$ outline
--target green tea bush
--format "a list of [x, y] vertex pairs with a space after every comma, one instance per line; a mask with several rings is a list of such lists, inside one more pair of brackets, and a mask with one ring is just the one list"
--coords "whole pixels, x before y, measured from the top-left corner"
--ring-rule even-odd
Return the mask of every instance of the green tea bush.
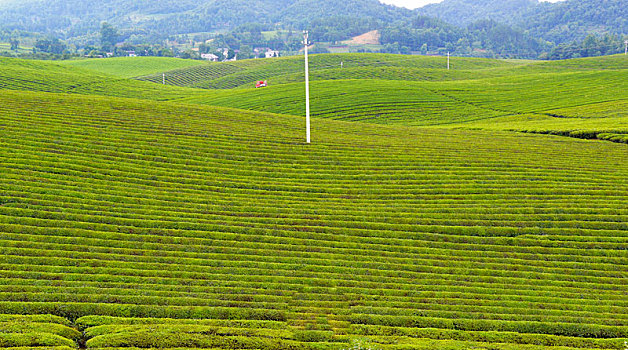
[[18, 322], [12, 321], [14, 322], [0, 322], [0, 333], [47, 333], [54, 334], [76, 341], [80, 339], [82, 335], [80, 332], [67, 326], [51, 323], [30, 323]]
[[17, 323], [53, 323], [68, 326], [72, 323], [70, 321], [61, 317], [52, 315], [31, 315], [9, 314], [0, 314], [0, 322]]
[[221, 327], [246, 328], [280, 329], [284, 329], [288, 327], [284, 322], [274, 321], [242, 320], [199, 319], [182, 319], [160, 318], [125, 318], [106, 316], [85, 316], [75, 320], [74, 324], [81, 332], [92, 327], [111, 325], [119, 326], [130, 325], [182, 325], [186, 324], [197, 325], [203, 325]]
[[603, 140], [607, 140], [620, 143], [628, 143], [628, 134], [623, 134], [605, 133], [601, 133], [597, 135], [597, 138]]
[[127, 305], [105, 304], [75, 303], [55, 303], [51, 302], [35, 303], [28, 302], [14, 303], [0, 302], [0, 306], [6, 312], [10, 312], [30, 314], [53, 314], [60, 315], [70, 320], [75, 320], [86, 315], [101, 314], [119, 317], [147, 317], [197, 319], [211, 318], [220, 319], [243, 319], [277, 321], [286, 321], [286, 314], [280, 310], [258, 310], [252, 309], [218, 308], [191, 307], [187, 308], [172, 308], [160, 306], [144, 305]]
[[294, 340], [301, 342], [328, 342], [333, 340], [334, 333], [330, 331], [306, 330], [303, 330], [294, 332]]
[[0, 332], [0, 347], [4, 348], [17, 347], [41, 347], [64, 346], [75, 348], [77, 347], [76, 343], [71, 340], [58, 335], [47, 333], [4, 333]]

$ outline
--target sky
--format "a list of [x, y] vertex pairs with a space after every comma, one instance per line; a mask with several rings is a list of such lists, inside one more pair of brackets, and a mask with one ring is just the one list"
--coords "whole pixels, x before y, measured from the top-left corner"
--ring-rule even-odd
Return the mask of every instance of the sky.
[[[379, 1], [388, 4], [390, 4], [402, 7], [406, 7], [412, 9], [421, 7], [431, 3], [438, 3], [444, 1], [442, 0], [381, 0]], [[564, 1], [562, 0], [542, 0], [540, 1], [546, 1], [553, 2]]]

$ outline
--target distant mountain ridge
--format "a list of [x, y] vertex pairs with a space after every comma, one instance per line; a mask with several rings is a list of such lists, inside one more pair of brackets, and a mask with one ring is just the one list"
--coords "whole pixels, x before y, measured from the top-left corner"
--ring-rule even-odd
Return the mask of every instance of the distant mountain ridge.
[[506, 24], [522, 30], [536, 37], [556, 43], [562, 43], [577, 40], [581, 40], [589, 34], [628, 34], [628, 7], [625, 0], [568, 0], [555, 3], [541, 2], [537, 0], [446, 0], [440, 3], [428, 5], [417, 10], [420, 14], [441, 19], [453, 25], [463, 27], [482, 19], [487, 19]]
[[542, 5], [538, 0], [486, 0], [482, 1], [474, 0], [446, 0], [440, 3], [430, 4], [416, 10], [420, 14], [441, 19], [455, 26], [464, 27], [479, 20], [488, 19], [508, 24], [513, 24], [521, 21], [525, 14]]
[[[147, 52], [150, 48], [138, 46], [156, 46], [154, 52], [174, 51], [173, 43], [188, 46], [182, 50], [201, 49], [193, 46], [212, 42], [213, 48], [204, 47], [204, 53], [222, 48], [245, 51], [239, 57], [248, 57], [253, 48], [268, 47], [296, 54], [301, 46], [300, 30], [308, 28], [313, 42], [334, 44], [374, 30], [381, 34], [381, 45], [373, 50], [378, 52], [399, 53], [445, 54], [449, 52], [469, 56], [518, 58], [577, 57], [618, 53], [628, 31], [628, 7], [625, 0], [568, 0], [556, 3], [541, 2], [537, 0], [448, 0], [413, 10], [383, 4], [376, 0], [319, 0], [315, 2], [304, 0], [107, 0], [94, 1], [73, 0], [0, 0], [0, 42], [12, 41], [14, 31], [36, 36], [57, 38], [78, 49], [85, 48], [89, 52], [104, 48], [100, 37], [101, 24], [106, 21], [119, 30], [117, 46], [126, 45], [125, 50]], [[51, 45], [41, 45], [43, 52], [52, 52]], [[551, 52], [558, 47], [561, 53]], [[318, 53], [327, 52], [324, 47]]]
[[220, 29], [232, 29], [240, 25], [249, 23], [264, 24], [275, 24], [282, 23], [302, 27], [312, 21], [333, 16], [349, 16], [359, 18], [372, 18], [383, 21], [406, 20], [414, 15], [414, 11], [383, 4], [376, 0], [321, 0], [314, 3], [303, 0], [203, 0], [199, 1], [183, 0], [103, 0], [95, 1], [73, 0], [26, 0], [21, 2], [0, 2], [0, 29], [29, 31], [56, 35], [66, 39], [99, 30], [101, 22], [107, 21], [121, 28], [138, 28], [170, 35], [209, 31]]

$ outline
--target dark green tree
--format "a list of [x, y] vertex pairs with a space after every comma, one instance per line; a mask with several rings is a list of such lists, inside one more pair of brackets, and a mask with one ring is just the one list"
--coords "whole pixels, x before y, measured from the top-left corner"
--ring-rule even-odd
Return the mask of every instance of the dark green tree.
[[102, 22], [100, 33], [101, 37], [101, 46], [103, 50], [108, 52], [112, 51], [115, 45], [118, 41], [119, 35], [117, 29], [107, 22]]
[[10, 49], [14, 51], [17, 51], [19, 47], [19, 40], [15, 38], [12, 38], [10, 41]]
[[241, 45], [240, 47], [240, 51], [238, 55], [238, 59], [248, 59], [253, 57], [253, 51], [250, 45]]
[[56, 54], [62, 54], [67, 48], [66, 44], [65, 44], [56, 38], [50, 39], [45, 38], [43, 39], [38, 39], [35, 43], [34, 47], [41, 52]]

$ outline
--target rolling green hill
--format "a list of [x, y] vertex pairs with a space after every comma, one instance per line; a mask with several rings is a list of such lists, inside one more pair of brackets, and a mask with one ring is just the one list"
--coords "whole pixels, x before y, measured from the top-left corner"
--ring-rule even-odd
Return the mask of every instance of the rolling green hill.
[[[606, 57], [550, 62], [510, 61], [453, 58], [452, 70], [439, 68], [446, 61], [441, 57], [407, 57], [396, 55], [354, 55], [317, 55], [312, 58], [312, 114], [317, 117], [387, 124], [473, 128], [548, 133], [586, 138], [600, 138], [626, 143], [627, 126], [628, 85], [624, 78], [628, 63], [623, 55]], [[157, 74], [159, 84], [121, 78], [104, 72], [125, 76], [135, 76], [147, 71], [179, 65], [180, 61], [145, 58], [77, 61], [79, 65], [90, 69], [44, 62], [2, 58], [4, 69], [0, 74], [0, 85], [3, 89], [113, 96], [229, 107], [292, 115], [304, 115], [302, 59], [289, 57], [279, 59], [242, 61], [225, 63], [207, 63], [167, 72], [166, 86], [161, 84], [161, 74]], [[258, 79], [268, 80], [271, 86], [264, 89], [247, 89]], [[150, 75], [139, 80], [153, 80]], [[189, 89], [190, 85], [206, 89]], [[343, 62], [343, 69], [338, 68], [338, 62]]]
[[[483, 76], [495, 76], [500, 69], [513, 68], [525, 64], [522, 62], [467, 58], [457, 58], [453, 66], [460, 71], [446, 72], [446, 59], [442, 57], [434, 57], [374, 54], [327, 54], [312, 56], [310, 62], [313, 80], [354, 79], [420, 80], [467, 79], [476, 75]], [[271, 85], [300, 81], [304, 81], [303, 70], [303, 57], [283, 57], [271, 59], [247, 60], [178, 69], [166, 72], [166, 81], [168, 85], [213, 89], [231, 89], [241, 87], [254, 87], [257, 80], [268, 80]], [[143, 80], [162, 83], [162, 72], [137, 78]]]
[[[114, 75], [110, 75], [66, 64], [61, 65], [42, 61], [24, 60], [0, 57], [0, 64], [2, 68], [0, 72], [0, 89], [23, 91], [34, 91], [91, 95], [98, 95], [157, 100], [170, 100], [179, 98], [188, 97], [194, 94], [194, 90], [168, 86], [169, 87], [119, 77]], [[121, 73], [120, 68], [115, 68], [118, 64], [100, 68], [105, 71], [116, 70]], [[144, 69], [142, 68], [128, 68], [126, 72]], [[91, 63], [92, 67], [98, 66]]]
[[[621, 58], [544, 63], [465, 60], [467, 79], [437, 68], [443, 58], [394, 61], [398, 57], [358, 56], [331, 57], [350, 63], [380, 62], [384, 77], [330, 80], [337, 69], [315, 61], [321, 79], [312, 83], [313, 109], [312, 144], [304, 144], [303, 84], [292, 81], [262, 89], [194, 89], [119, 78], [97, 70], [131, 76], [144, 67], [124, 67], [125, 61], [111, 61], [90, 70], [41, 62], [4, 59], [0, 83], [0, 347], [16, 350], [120, 349], [287, 349], [338, 350], [362, 348], [386, 350], [431, 349], [559, 350], [576, 349], [621, 349], [628, 336], [627, 265], [628, 225], [627, 144], [507, 131], [515, 130], [621, 141], [627, 134], [625, 67]], [[234, 75], [232, 82], [245, 81], [246, 71], [298, 74], [299, 59], [198, 65], [235, 72], [202, 77], [207, 83]], [[423, 70], [434, 78], [428, 81], [399, 80], [406, 70]]]
[[[499, 60], [453, 57], [450, 63], [451, 70], [446, 70], [447, 62], [445, 57], [416, 56], [374, 54], [326, 54], [324, 55], [312, 55], [310, 59], [311, 80], [368, 79], [414, 81], [431, 81], [472, 80], [501, 77], [513, 77], [544, 73], [624, 70], [628, 65], [627, 61], [623, 55], [546, 62], [542, 61], [509, 60]], [[136, 73], [129, 72], [129, 76], [134, 76], [139, 80], [162, 83], [162, 74], [166, 74], [166, 85], [212, 89], [227, 89], [253, 87], [258, 80], [267, 80], [273, 85], [304, 81], [303, 57], [288, 57], [207, 64], [144, 75], [139, 69]], [[145, 58], [137, 58], [139, 63]]]
[[627, 334], [622, 266], [628, 263], [622, 247], [626, 245], [626, 151], [624, 145], [497, 132], [416, 129], [316, 119], [314, 145], [301, 144], [302, 118], [126, 99], [6, 91], [1, 97], [3, 133], [0, 226], [2, 233], [0, 308], [6, 313], [51, 313], [72, 319], [92, 315], [210, 319], [185, 332], [170, 324], [128, 327], [126, 319], [112, 319], [107, 329], [98, 322], [87, 330], [87, 347], [212, 347], [257, 348], [340, 348], [363, 336], [384, 348], [401, 349], [403, 344], [426, 344], [424, 338], [516, 344], [550, 344], [588, 348], [615, 348]]
[[560, 1], [554, 4], [536, 0], [487, 0], [480, 2], [472, 0], [448, 0], [435, 4], [431, 4], [417, 10], [421, 14], [442, 19], [454, 25], [468, 25], [480, 19], [489, 19], [509, 24], [522, 29], [532, 34], [536, 37], [558, 43], [584, 39], [588, 35], [594, 34], [615, 33], [624, 34], [628, 32], [628, 27], [625, 19], [628, 14], [624, 2], [620, 0], [572, 0]]
[[143, 75], [155, 74], [182, 68], [199, 66], [205, 64], [201, 61], [187, 60], [175, 58], [157, 57], [142, 57], [138, 59], [137, 57], [118, 57], [114, 58], [61, 61], [58, 63], [72, 67], [77, 67], [123, 78], [131, 78]]
[[[453, 70], [437, 68], [445, 63], [443, 58], [424, 58], [402, 59], [397, 56], [341, 55], [333, 57], [314, 56], [311, 77], [312, 115], [318, 117], [388, 124], [420, 125], [437, 125], [451, 127], [480, 128], [561, 134], [586, 138], [603, 138], [625, 143], [628, 132], [628, 84], [625, 79], [628, 60], [621, 56], [542, 63], [525, 61], [512, 62], [454, 58]], [[191, 86], [234, 87], [239, 89], [213, 90], [205, 94], [183, 99], [184, 102], [214, 105], [293, 115], [303, 115], [305, 108], [303, 84], [294, 82], [304, 79], [302, 72], [288, 73], [299, 69], [302, 62], [296, 58], [271, 61], [255, 61], [245, 64], [219, 64], [207, 66], [224, 73], [206, 74], [199, 71]], [[256, 77], [267, 78], [271, 86], [264, 89], [251, 89]], [[175, 74], [181, 79], [192, 76], [189, 70], [182, 70]], [[332, 62], [346, 62], [343, 69], [337, 68]]]

